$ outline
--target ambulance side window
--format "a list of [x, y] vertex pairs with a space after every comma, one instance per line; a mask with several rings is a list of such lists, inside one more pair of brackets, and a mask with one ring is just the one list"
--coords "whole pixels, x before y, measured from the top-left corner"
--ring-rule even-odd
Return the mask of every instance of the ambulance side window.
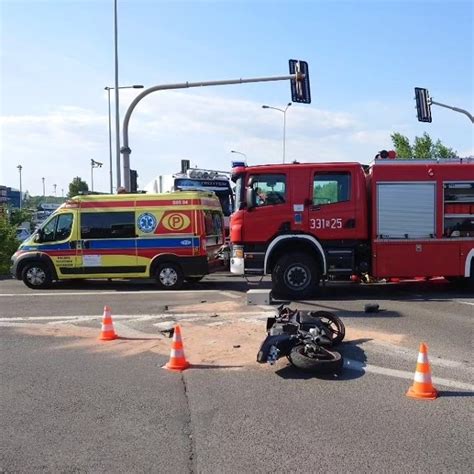
[[135, 216], [134, 212], [99, 212], [95, 213], [81, 213], [81, 239], [100, 239], [123, 238], [133, 238], [136, 236], [135, 227]]

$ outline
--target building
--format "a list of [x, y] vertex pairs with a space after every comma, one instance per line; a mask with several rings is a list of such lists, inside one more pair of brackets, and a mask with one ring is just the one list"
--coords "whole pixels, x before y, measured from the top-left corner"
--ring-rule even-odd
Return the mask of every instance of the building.
[[0, 205], [15, 208], [20, 208], [20, 191], [16, 189], [2, 185], [0, 185]]

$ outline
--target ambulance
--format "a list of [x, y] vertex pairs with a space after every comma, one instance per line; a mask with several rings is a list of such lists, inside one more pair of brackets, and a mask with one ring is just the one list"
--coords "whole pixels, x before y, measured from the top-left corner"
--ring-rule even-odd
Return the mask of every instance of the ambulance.
[[12, 258], [11, 272], [15, 278], [23, 280], [26, 286], [34, 289], [47, 288], [54, 281], [69, 279], [109, 279], [154, 278], [159, 289], [177, 290], [183, 286], [184, 281], [195, 282], [210, 272], [220, 269], [219, 251], [224, 243], [224, 218], [219, 200], [213, 192], [195, 191], [155, 194], [84, 195], [70, 199], [48, 218], [35, 233], [21, 244]]

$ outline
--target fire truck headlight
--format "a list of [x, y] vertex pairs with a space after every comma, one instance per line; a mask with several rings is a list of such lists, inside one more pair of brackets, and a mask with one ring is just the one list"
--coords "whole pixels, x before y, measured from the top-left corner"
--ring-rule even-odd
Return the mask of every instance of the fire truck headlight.
[[242, 246], [235, 246], [234, 245], [232, 254], [233, 258], [244, 258], [244, 251]]

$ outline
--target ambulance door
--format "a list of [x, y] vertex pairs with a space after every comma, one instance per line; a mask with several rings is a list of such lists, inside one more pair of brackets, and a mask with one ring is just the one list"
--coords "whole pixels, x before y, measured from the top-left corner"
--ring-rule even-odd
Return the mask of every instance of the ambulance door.
[[69, 278], [69, 275], [74, 275], [77, 271], [78, 266], [77, 249], [77, 212], [72, 210], [57, 214], [52, 217], [43, 225], [38, 233], [39, 250], [49, 255], [54, 265], [59, 278]]

